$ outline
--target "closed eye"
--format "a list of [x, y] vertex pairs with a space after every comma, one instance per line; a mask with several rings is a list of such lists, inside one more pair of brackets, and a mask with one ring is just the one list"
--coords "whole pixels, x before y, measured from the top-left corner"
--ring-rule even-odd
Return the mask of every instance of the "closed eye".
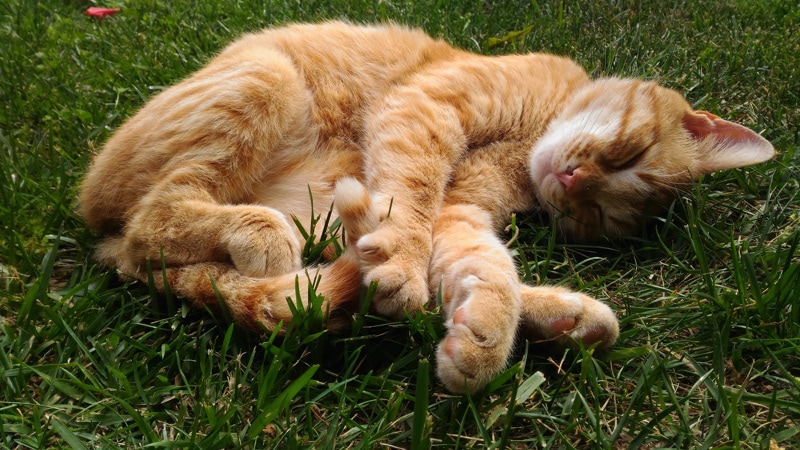
[[636, 166], [641, 162], [645, 155], [652, 147], [652, 144], [639, 152], [630, 157], [614, 167], [617, 170], [627, 170], [632, 168]]

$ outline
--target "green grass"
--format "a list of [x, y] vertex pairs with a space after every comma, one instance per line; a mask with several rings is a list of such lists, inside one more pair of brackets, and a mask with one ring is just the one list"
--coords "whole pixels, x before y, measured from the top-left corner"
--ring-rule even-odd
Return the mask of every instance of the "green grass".
[[[123, 6], [122, 14], [100, 21], [81, 15], [90, 2], [8, 0], [0, 5], [0, 426], [0, 448], [428, 448], [769, 448], [771, 442], [786, 448], [800, 447], [800, 173], [800, 84], [800, 9], [783, 0], [587, 2], [579, 7], [561, 1], [255, 1], [110, 1], [107, 6]], [[397, 323], [360, 315], [345, 334], [333, 335], [320, 328], [319, 310], [300, 314], [286, 337], [245, 335], [213, 316], [164, 301], [139, 284], [123, 284], [89, 257], [94, 241], [73, 211], [77, 184], [93, 151], [150, 96], [194, 70], [239, 33], [277, 24], [329, 18], [371, 22], [390, 20], [419, 26], [464, 48], [489, 54], [541, 50], [572, 56], [594, 74], [652, 78], [683, 93], [698, 106], [762, 131], [780, 152], [775, 160], [752, 168], [710, 174], [639, 238], [593, 246], [555, 244], [548, 226], [536, 217], [519, 217], [522, 229], [516, 249], [527, 280], [567, 285], [609, 301], [621, 319], [622, 336], [612, 351], [559, 350], [522, 342], [510, 367], [478, 397], [451, 396], [434, 378], [434, 350], [443, 330], [440, 317], [430, 313]]]

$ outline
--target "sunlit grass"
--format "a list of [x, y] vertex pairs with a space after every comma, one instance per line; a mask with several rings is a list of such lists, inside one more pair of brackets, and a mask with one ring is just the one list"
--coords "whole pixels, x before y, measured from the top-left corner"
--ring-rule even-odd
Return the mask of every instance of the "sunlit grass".
[[[190, 448], [429, 448], [769, 448], [771, 442], [788, 449], [800, 446], [800, 203], [799, 100], [800, 12], [786, 2], [774, 0], [711, 2], [567, 2], [350, 1], [113, 2], [123, 13], [100, 21], [81, 15], [91, 3], [13, 0], [0, 4], [0, 440], [0, 448], [135, 448], [148, 446]], [[171, 304], [139, 284], [123, 282], [90, 259], [94, 240], [73, 212], [77, 185], [91, 155], [117, 126], [151, 96], [196, 69], [235, 36], [270, 25], [332, 18], [366, 22], [390, 20], [417, 26], [471, 51], [494, 53], [541, 50], [572, 56], [596, 76], [619, 75], [652, 78], [685, 94], [697, 106], [761, 130], [780, 152], [776, 160], [752, 168], [710, 174], [638, 237], [619, 242], [577, 246], [557, 244], [547, 224], [537, 217], [517, 217], [521, 227], [515, 249], [526, 281], [567, 285], [608, 301], [621, 318], [621, 339], [611, 351], [558, 350], [541, 343], [520, 343], [510, 367], [481, 393], [473, 397], [451, 396], [435, 379], [435, 347], [444, 329], [435, 311], [397, 322], [358, 313], [350, 328], [335, 334], [320, 327], [321, 310], [300, 311], [285, 337], [244, 335], [219, 317]], [[309, 240], [305, 257], [313, 260], [322, 247]]]

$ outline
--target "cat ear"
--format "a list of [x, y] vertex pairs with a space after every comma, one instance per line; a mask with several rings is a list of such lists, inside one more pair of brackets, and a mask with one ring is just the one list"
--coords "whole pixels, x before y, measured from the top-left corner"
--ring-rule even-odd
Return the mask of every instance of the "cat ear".
[[773, 157], [775, 153], [773, 146], [765, 139], [748, 128], [726, 120], [706, 111], [693, 111], [686, 114], [683, 123], [685, 129], [696, 139], [702, 141], [697, 174], [708, 173], [718, 170], [742, 167], [766, 161]]

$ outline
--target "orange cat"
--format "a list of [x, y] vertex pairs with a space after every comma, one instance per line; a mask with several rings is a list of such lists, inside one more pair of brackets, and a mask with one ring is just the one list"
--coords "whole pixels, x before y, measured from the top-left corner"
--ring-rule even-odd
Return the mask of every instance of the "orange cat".
[[[519, 328], [539, 337], [604, 346], [615, 342], [619, 328], [613, 312], [601, 302], [563, 288], [521, 286], [511, 255], [496, 235], [514, 211], [546, 210], [566, 238], [587, 239], [628, 234], [702, 173], [757, 163], [773, 157], [773, 146], [752, 131], [705, 112], [693, 111], [680, 95], [652, 83], [614, 78], [591, 81], [584, 70], [568, 59], [542, 54], [491, 57], [472, 54], [401, 26], [357, 26], [334, 22], [318, 25], [296, 25], [245, 36], [184, 81], [155, 96], [111, 137], [88, 171], [80, 195], [80, 212], [90, 227], [107, 235], [98, 252], [102, 260], [124, 273], [146, 281], [146, 263], [159, 269], [163, 257], [171, 290], [198, 306], [217, 307], [217, 288], [237, 325], [254, 330], [271, 329], [292, 316], [286, 298], [295, 296], [295, 282], [308, 283], [321, 276], [317, 290], [333, 308], [353, 302], [363, 283], [379, 281], [373, 309], [396, 319], [421, 308], [442, 287], [447, 334], [438, 351], [438, 375], [447, 388], [456, 392], [479, 390], [504, 368]], [[331, 264], [308, 271], [301, 266], [301, 237], [289, 218], [311, 223], [310, 192], [316, 205], [336, 205], [350, 243], [346, 252]], [[164, 282], [157, 271], [154, 281], [161, 290]]]

